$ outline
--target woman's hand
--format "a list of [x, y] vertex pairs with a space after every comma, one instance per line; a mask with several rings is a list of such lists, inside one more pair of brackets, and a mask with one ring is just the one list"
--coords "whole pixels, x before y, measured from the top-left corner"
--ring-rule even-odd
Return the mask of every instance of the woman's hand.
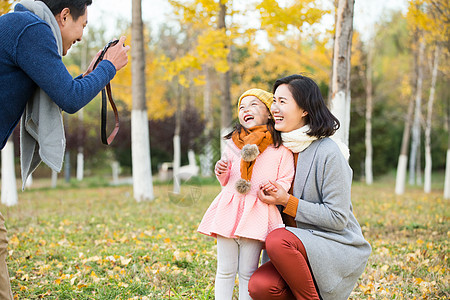
[[285, 207], [287, 204], [289, 199], [289, 195], [284, 189], [281, 185], [276, 182], [269, 181], [269, 182], [260, 186], [260, 189], [257, 194], [259, 199], [266, 204], [281, 205]]
[[228, 162], [225, 160], [222, 159], [218, 161], [215, 166], [215, 174], [218, 176], [223, 174], [227, 172], [228, 170]]
[[127, 65], [128, 61], [128, 57], [127, 53], [130, 48], [130, 46], [124, 46], [124, 43], [127, 37], [123, 36], [119, 39], [119, 42], [115, 45], [110, 47], [106, 52], [104, 56], [103, 60], [108, 60], [115, 66], [116, 70], [117, 71], [118, 71], [122, 68]]

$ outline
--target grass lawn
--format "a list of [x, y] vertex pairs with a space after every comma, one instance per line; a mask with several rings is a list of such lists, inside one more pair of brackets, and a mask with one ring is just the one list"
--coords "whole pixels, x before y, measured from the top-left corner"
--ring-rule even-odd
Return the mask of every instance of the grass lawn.
[[[196, 230], [205, 210], [221, 188], [216, 184], [203, 185], [185, 184], [182, 188], [182, 198], [171, 194], [171, 186], [155, 185], [156, 199], [152, 202], [138, 203], [132, 199], [132, 186], [110, 187], [99, 187], [91, 183], [85, 186], [78, 184], [66, 185], [59, 189], [37, 188], [19, 192], [19, 205], [9, 208], [1, 205], [0, 210], [5, 216], [10, 240], [8, 264], [13, 292], [17, 299], [214, 299], [215, 255], [216, 248], [214, 239], [198, 234]], [[393, 184], [381, 182], [369, 187], [359, 183], [353, 185], [353, 207], [365, 235], [374, 248], [366, 269], [350, 299], [450, 299], [449, 250], [449, 200], [442, 200], [442, 188], [425, 195], [420, 189], [409, 188], [404, 196], [396, 196], [393, 191]]]

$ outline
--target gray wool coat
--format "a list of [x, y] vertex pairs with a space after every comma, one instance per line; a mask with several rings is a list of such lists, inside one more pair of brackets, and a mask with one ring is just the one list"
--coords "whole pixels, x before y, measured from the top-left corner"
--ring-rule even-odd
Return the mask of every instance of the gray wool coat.
[[287, 227], [287, 229], [296, 235], [303, 243], [307, 253], [309, 262], [321, 296], [325, 300], [343, 300], [349, 297], [359, 277], [364, 270], [371, 251], [371, 246], [364, 238], [359, 224], [352, 211], [351, 196], [352, 170], [335, 142], [328, 137], [314, 141], [308, 148], [299, 153], [295, 178], [293, 186], [293, 195], [299, 199], [297, 213], [295, 219], [298, 227]]

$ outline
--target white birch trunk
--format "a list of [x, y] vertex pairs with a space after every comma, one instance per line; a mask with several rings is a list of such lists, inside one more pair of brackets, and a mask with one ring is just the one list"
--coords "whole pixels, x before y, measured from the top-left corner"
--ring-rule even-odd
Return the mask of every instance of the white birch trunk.
[[347, 99], [345, 91], [339, 91], [332, 96], [331, 105], [331, 111], [334, 116], [338, 119], [340, 123], [340, 127], [333, 136], [338, 139], [345, 144], [348, 145], [348, 141], [346, 132], [347, 108]]
[[7, 206], [13, 206], [18, 204], [18, 199], [16, 181], [14, 162], [14, 145], [10, 137], [2, 151], [1, 152], [1, 172], [2, 176], [1, 181], [2, 181], [1, 190], [1, 203]]
[[[84, 115], [84, 108], [82, 108], [78, 113], [79, 129], [78, 142], [80, 146], [78, 147], [77, 160], [77, 164], [76, 177], [78, 181], [82, 181], [84, 178], [84, 147], [82, 146], [84, 142], [82, 139], [83, 139], [82, 133], [83, 129]], [[82, 51], [83, 54], [86, 51]], [[81, 69], [84, 70], [84, 68]]]
[[[447, 149], [446, 160], [445, 178], [444, 183], [444, 199], [450, 199], [450, 148]], [[449, 137], [450, 139], [450, 136]]]
[[410, 185], [416, 185], [416, 165], [418, 157], [418, 152], [420, 145], [420, 129], [421, 109], [422, 95], [423, 75], [423, 71], [422, 64], [424, 52], [425, 44], [422, 40], [419, 46], [419, 50], [417, 66], [417, 81], [415, 101], [415, 107], [414, 120], [412, 130], [412, 140], [410, 157], [409, 164], [409, 181]]
[[331, 112], [339, 121], [341, 125], [334, 137], [338, 139], [348, 146], [349, 142], [350, 114], [350, 106], [351, 102], [350, 89], [350, 73], [351, 47], [353, 31], [353, 20], [354, 0], [340, 0], [337, 2], [336, 25], [336, 29], [334, 45], [332, 77], [331, 97]]
[[84, 177], [84, 155], [82, 151], [82, 150], [79, 149], [79, 151], [77, 155], [77, 179], [78, 181], [82, 181]]
[[404, 131], [403, 134], [401, 148], [398, 162], [396, 178], [395, 192], [398, 196], [404, 194], [405, 189], [405, 185], [407, 165], [408, 155], [407, 157], [410, 135], [411, 127], [413, 111], [414, 107], [414, 100], [410, 99], [407, 112], [405, 119]]
[[399, 157], [397, 169], [396, 179], [395, 192], [398, 196], [404, 194], [405, 188], [406, 177], [407, 161], [408, 159], [407, 155], [401, 154]]
[[[79, 128], [78, 141], [79, 144], [77, 158], [77, 164], [76, 177], [78, 181], [82, 181], [84, 178], [84, 148], [83, 146], [84, 142], [82, 133], [84, 128], [84, 108], [81, 108], [78, 113]], [[88, 42], [89, 41], [85, 40], [83, 49], [81, 52], [81, 70], [86, 70], [88, 65], [87, 59], [88, 53]]]
[[366, 184], [371, 185], [373, 184], [373, 171], [372, 167], [373, 157], [372, 134], [372, 116], [373, 98], [372, 71], [373, 53], [374, 49], [373, 43], [369, 43], [368, 56], [367, 60], [366, 81], [366, 110], [365, 143], [366, 150], [365, 163], [365, 176]]
[[132, 0], [132, 44], [131, 48], [132, 64], [132, 94], [133, 98], [131, 119], [132, 145], [132, 170], [134, 198], [139, 202], [154, 199], [152, 176], [150, 152], [150, 146], [148, 120], [146, 104], [145, 69], [145, 51], [144, 44], [141, 0]]
[[153, 200], [154, 196], [152, 178], [152, 174], [150, 156], [150, 148], [147, 111], [132, 110], [132, 116], [131, 120], [132, 126], [132, 147], [133, 187], [134, 197], [138, 202], [142, 201]]
[[204, 152], [201, 156], [201, 163], [200, 165], [202, 177], [209, 177], [213, 176], [212, 167], [213, 169], [213, 150], [211, 138], [212, 133], [214, 125], [213, 113], [212, 106], [212, 84], [211, 71], [209, 67], [205, 65], [205, 72], [206, 82], [204, 92], [204, 111], [205, 129], [204, 133], [206, 138], [206, 142], [205, 146], [203, 150]]
[[51, 181], [51, 186], [52, 188], [56, 188], [57, 184], [57, 179], [58, 173], [56, 171], [52, 170]]
[[[227, 134], [231, 131], [232, 121], [231, 96], [231, 91], [230, 93], [231, 85], [231, 48], [229, 45], [225, 45], [225, 49], [228, 49], [229, 51], [227, 58], [228, 65], [230, 68], [223, 76], [221, 80], [221, 92], [222, 96], [221, 103], [221, 153], [223, 153], [225, 149], [225, 145], [224, 141], [222, 137]], [[219, 30], [227, 30], [225, 21], [226, 17], [227, 10], [226, 3], [221, 1], [220, 4], [220, 9], [218, 21], [218, 26]]]
[[434, 100], [437, 75], [438, 68], [439, 46], [437, 46], [435, 50], [432, 74], [432, 79], [429, 98], [427, 109], [427, 117], [425, 133], [425, 161], [424, 184], [424, 193], [431, 193], [431, 180], [432, 168], [431, 145], [431, 129], [433, 104]]
[[[366, 148], [365, 165], [365, 176], [366, 184], [371, 185], [373, 184], [373, 170], [372, 166], [373, 158], [372, 135], [372, 129], [371, 116], [368, 120], [366, 116], [366, 129], [365, 144]], [[366, 111], [366, 115], [368, 114]]]
[[207, 141], [207, 142], [204, 148], [204, 152], [200, 157], [200, 163], [201, 173], [203, 177], [209, 177], [213, 176], [212, 167], [213, 169], [213, 157], [214, 159], [213, 153], [213, 149], [211, 141]]
[[179, 194], [180, 193], [180, 189], [181, 181], [180, 183], [181, 178], [179, 177], [180, 173], [181, 155], [181, 147], [180, 136], [178, 135], [174, 135], [173, 141], [174, 151], [173, 172], [173, 193], [175, 193]]
[[120, 165], [121, 164], [117, 161], [113, 161], [111, 164], [112, 172], [112, 181], [113, 185], [118, 185], [119, 183]]

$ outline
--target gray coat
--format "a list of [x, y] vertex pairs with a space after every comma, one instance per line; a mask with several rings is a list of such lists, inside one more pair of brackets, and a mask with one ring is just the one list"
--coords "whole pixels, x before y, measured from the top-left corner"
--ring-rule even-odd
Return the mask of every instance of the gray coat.
[[297, 227], [287, 227], [287, 229], [296, 235], [302, 242], [306, 250], [313, 275], [317, 283], [321, 297], [325, 300], [339, 300], [348, 298], [365, 267], [371, 251], [371, 246], [363, 237], [360, 226], [352, 212], [351, 195], [352, 171], [335, 142], [328, 138], [315, 140], [309, 147], [299, 154], [293, 189], [293, 194], [299, 201], [296, 217]]

